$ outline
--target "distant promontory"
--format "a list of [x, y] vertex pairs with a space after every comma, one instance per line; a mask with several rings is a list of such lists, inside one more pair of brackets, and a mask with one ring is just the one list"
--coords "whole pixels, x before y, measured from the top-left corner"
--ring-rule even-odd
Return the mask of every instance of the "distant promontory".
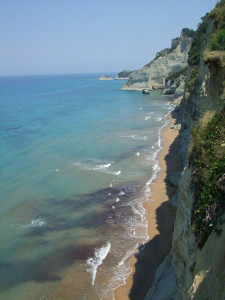
[[102, 80], [112, 80], [114, 79], [110, 76], [104, 75], [101, 76], [97, 79]]
[[120, 72], [119, 71], [118, 75], [116, 75], [114, 79], [128, 79], [130, 74], [133, 72], [129, 70], [124, 70]]

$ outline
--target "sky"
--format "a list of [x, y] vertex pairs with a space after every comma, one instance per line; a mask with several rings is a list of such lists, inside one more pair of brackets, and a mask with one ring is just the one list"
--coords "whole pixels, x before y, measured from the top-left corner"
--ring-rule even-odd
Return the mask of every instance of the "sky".
[[187, 27], [195, 30], [202, 17], [216, 6], [217, 0], [103, 0], [0, 0], [0, 76], [20, 75], [53, 74], [88, 73], [97, 72], [101, 73], [114, 72], [119, 72], [124, 69], [134, 70], [140, 68], [151, 61], [157, 52], [171, 46], [171, 39], [180, 35], [181, 29]]

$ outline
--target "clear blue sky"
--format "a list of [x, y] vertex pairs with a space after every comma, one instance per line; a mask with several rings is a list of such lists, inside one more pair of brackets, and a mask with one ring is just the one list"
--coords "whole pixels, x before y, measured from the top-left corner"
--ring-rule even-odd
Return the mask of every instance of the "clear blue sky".
[[124, 69], [138, 69], [154, 58], [156, 52], [170, 46], [171, 39], [179, 36], [182, 28], [187, 27], [194, 29], [201, 20], [200, 18], [212, 9], [218, 1], [213, 0], [104, 0], [0, 0], [0, 75], [52, 74], [94, 72], [118, 72]]

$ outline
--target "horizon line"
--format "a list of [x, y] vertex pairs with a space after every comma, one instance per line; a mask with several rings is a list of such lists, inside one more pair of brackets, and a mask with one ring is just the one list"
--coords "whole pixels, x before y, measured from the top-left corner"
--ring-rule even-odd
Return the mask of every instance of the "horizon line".
[[109, 71], [107, 72], [85, 72], [69, 73], [52, 73], [40, 74], [42, 73], [34, 74], [25, 74], [9, 75], [0, 75], [0, 78], [5, 77], [26, 77], [43, 76], [54, 76], [67, 75], [71, 75], [88, 74], [100, 74], [104, 75], [111, 74], [115, 74], [113, 73], [117, 74], [122, 71], [114, 72], [116, 71], [112, 72], [114, 71]]

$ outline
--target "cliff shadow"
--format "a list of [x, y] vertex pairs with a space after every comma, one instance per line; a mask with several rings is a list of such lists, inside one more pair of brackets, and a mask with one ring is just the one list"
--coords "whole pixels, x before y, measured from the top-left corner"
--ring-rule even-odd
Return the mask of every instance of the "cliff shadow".
[[[154, 238], [144, 245], [139, 248], [139, 252], [136, 256], [137, 261], [135, 265], [135, 272], [133, 278], [133, 285], [130, 292], [129, 297], [132, 300], [143, 300], [145, 297], [153, 282], [157, 268], [167, 255], [171, 248], [172, 238], [175, 216], [175, 208], [172, 207], [170, 203], [171, 198], [175, 195], [177, 188], [169, 180], [170, 176], [182, 169], [182, 162], [179, 155], [180, 139], [179, 134], [172, 143], [169, 148], [168, 154], [165, 156], [166, 166], [166, 177], [164, 181], [166, 185], [166, 193], [169, 199], [169, 200], [162, 203], [156, 210], [156, 216], [157, 228], [159, 232]], [[173, 111], [171, 115], [175, 120], [175, 124], [179, 124], [180, 118], [179, 110], [177, 111]]]
[[174, 210], [167, 201], [162, 204], [156, 211], [157, 223], [157, 228], [160, 233], [147, 243], [142, 251], [142, 245], [139, 249], [140, 252], [136, 255], [137, 261], [135, 265], [135, 271], [133, 279], [133, 285], [129, 296], [131, 300], [140, 300], [144, 299], [147, 293], [153, 282], [155, 274], [157, 268], [166, 256], [171, 248], [171, 239], [173, 228]]

